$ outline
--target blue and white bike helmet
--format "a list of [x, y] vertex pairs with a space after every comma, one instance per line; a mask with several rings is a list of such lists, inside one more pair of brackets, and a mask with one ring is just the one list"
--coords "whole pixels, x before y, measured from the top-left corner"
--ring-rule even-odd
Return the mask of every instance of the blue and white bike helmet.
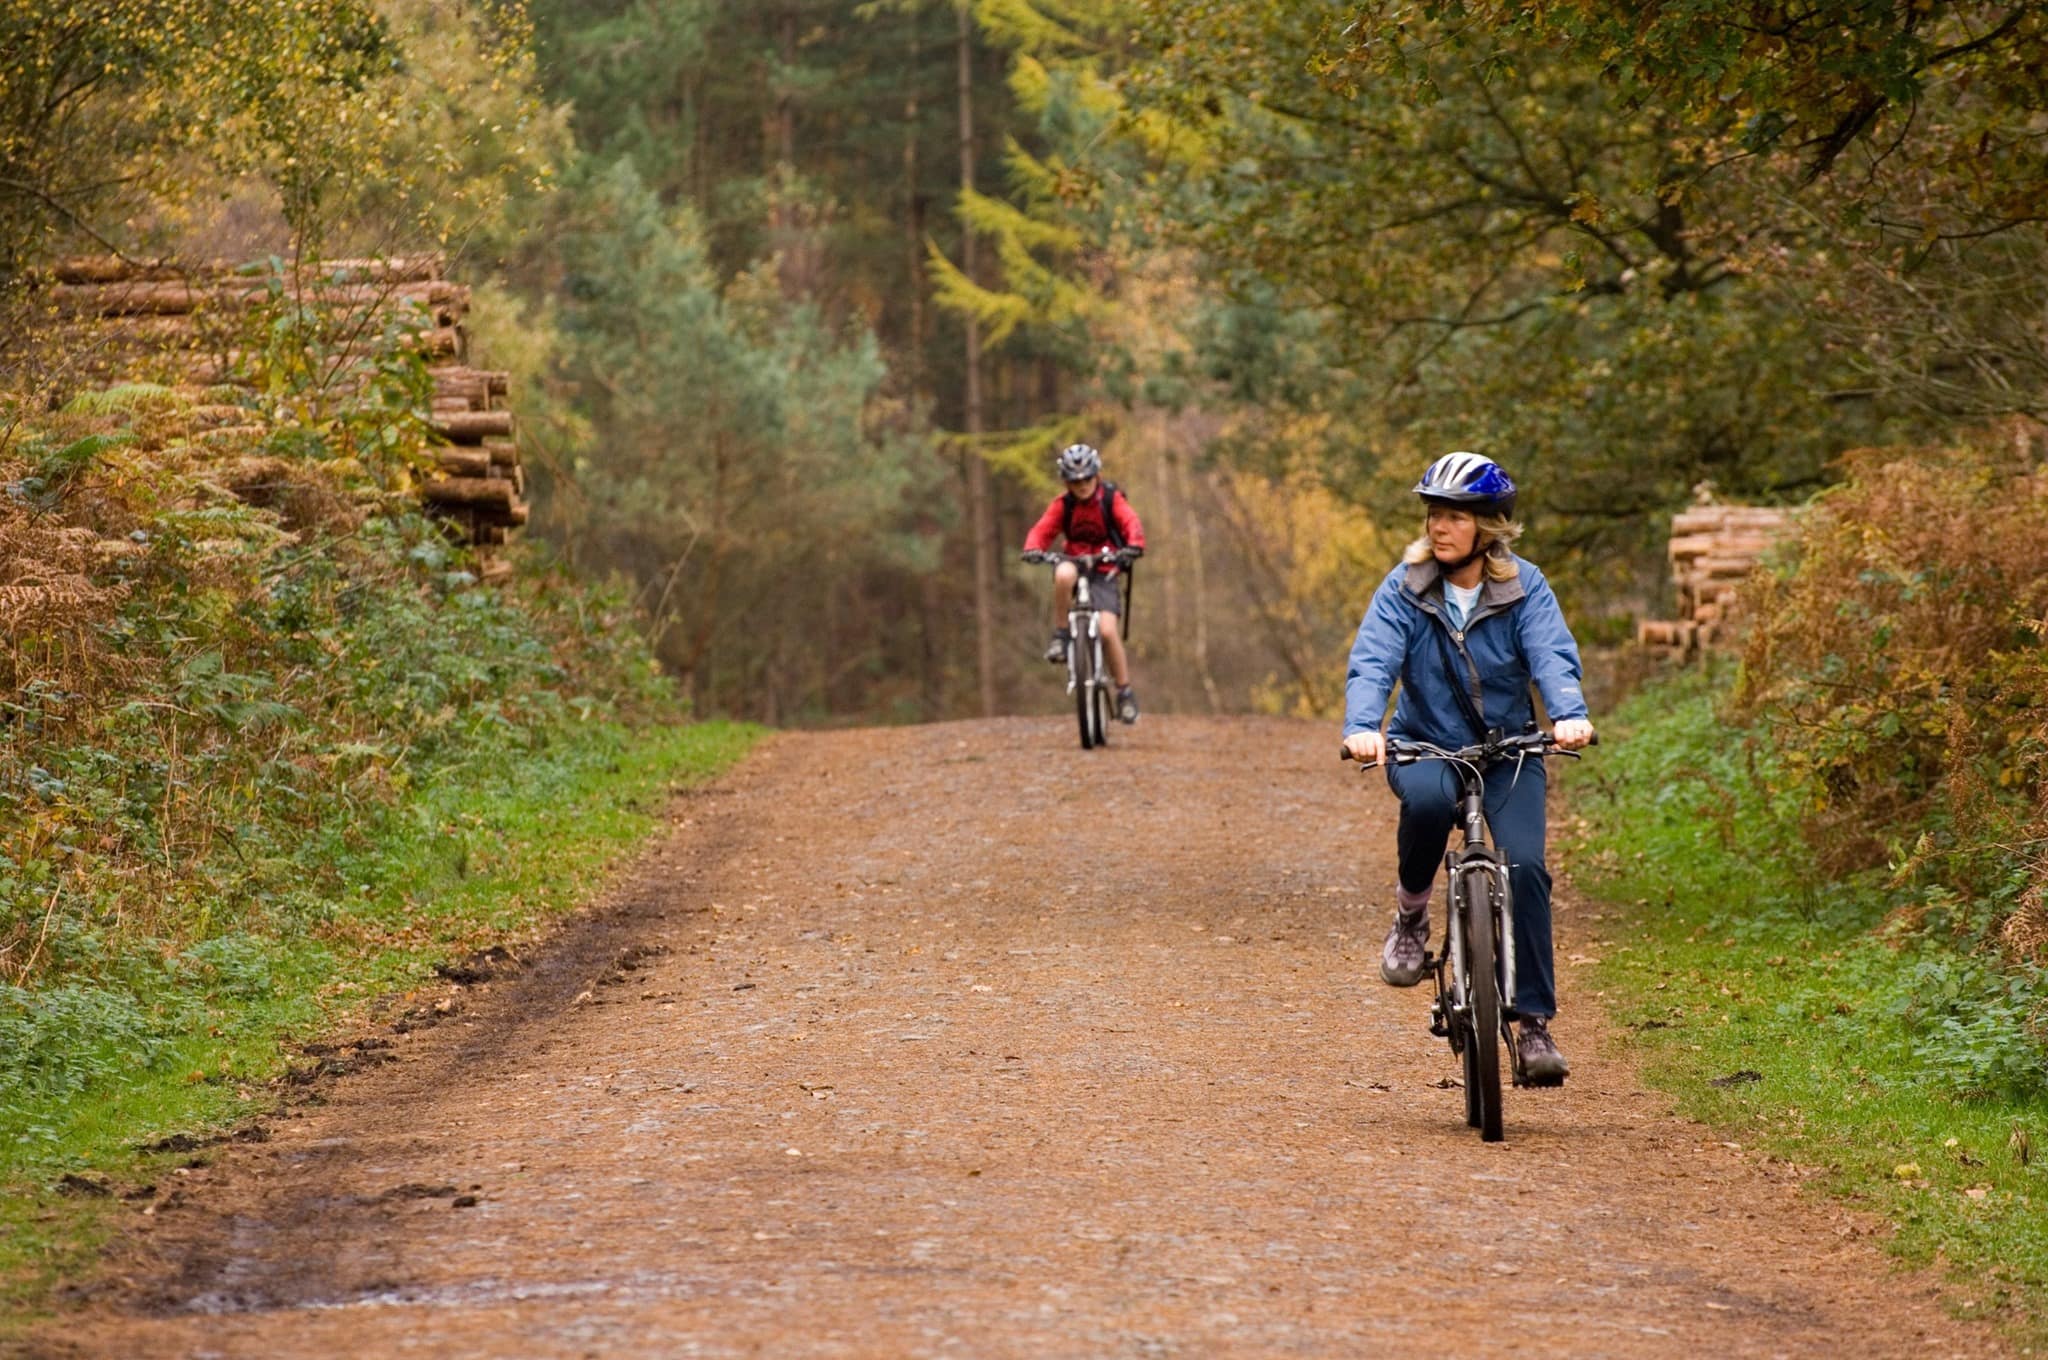
[[1426, 503], [1452, 505], [1479, 515], [1496, 515], [1512, 519], [1516, 501], [1516, 486], [1502, 468], [1492, 460], [1467, 450], [1444, 455], [1431, 464], [1413, 489]]
[[1056, 465], [1058, 475], [1063, 482], [1072, 483], [1099, 474], [1101, 463], [1100, 453], [1093, 447], [1084, 443], [1076, 443], [1067, 447], [1059, 454]]

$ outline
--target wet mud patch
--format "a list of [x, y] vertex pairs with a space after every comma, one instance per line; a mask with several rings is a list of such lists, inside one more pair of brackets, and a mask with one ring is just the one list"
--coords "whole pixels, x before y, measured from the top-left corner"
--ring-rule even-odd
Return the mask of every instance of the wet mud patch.
[[458, 986], [468, 987], [492, 981], [500, 977], [516, 974], [524, 966], [511, 950], [501, 945], [495, 945], [473, 953], [463, 960], [436, 965], [433, 971], [438, 976]]

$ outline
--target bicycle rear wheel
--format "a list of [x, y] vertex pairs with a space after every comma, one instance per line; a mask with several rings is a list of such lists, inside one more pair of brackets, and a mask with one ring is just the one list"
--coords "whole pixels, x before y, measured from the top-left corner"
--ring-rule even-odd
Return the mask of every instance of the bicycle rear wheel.
[[1074, 698], [1081, 746], [1084, 750], [1092, 748], [1096, 743], [1093, 715], [1095, 684], [1091, 639], [1077, 634], [1069, 645]]
[[1501, 1006], [1495, 956], [1494, 921], [1490, 902], [1483, 892], [1476, 901], [1469, 889], [1460, 893], [1464, 914], [1465, 981], [1469, 1022], [1465, 1062], [1467, 1123], [1479, 1129], [1484, 1142], [1503, 1140], [1503, 1110], [1500, 1074]]

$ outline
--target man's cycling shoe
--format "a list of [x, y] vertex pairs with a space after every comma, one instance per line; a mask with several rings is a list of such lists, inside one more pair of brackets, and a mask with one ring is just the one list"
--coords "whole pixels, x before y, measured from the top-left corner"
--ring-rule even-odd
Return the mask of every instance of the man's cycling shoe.
[[1569, 1072], [1568, 1064], [1549, 1034], [1547, 1020], [1531, 1017], [1521, 1020], [1517, 1040], [1517, 1057], [1523, 1084], [1527, 1086], [1561, 1086]]
[[1062, 628], [1054, 632], [1045, 653], [1046, 662], [1053, 664], [1064, 664], [1067, 658], [1071, 635], [1068, 629]]
[[1139, 717], [1139, 707], [1133, 688], [1128, 685], [1119, 689], [1117, 696], [1117, 709], [1119, 721], [1127, 725], [1135, 724]]
[[1388, 985], [1398, 987], [1412, 987], [1420, 982], [1425, 972], [1430, 925], [1427, 909], [1411, 914], [1397, 910], [1384, 944], [1381, 965], [1381, 976]]

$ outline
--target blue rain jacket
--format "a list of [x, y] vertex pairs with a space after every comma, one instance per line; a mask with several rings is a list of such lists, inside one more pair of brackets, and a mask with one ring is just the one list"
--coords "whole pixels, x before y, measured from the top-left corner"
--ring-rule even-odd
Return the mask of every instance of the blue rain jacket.
[[1518, 576], [1508, 581], [1487, 580], [1463, 630], [1451, 628], [1445, 612], [1440, 569], [1435, 560], [1395, 566], [1376, 590], [1351, 650], [1346, 689], [1345, 735], [1380, 727], [1397, 679], [1401, 686], [1398, 704], [1387, 729], [1390, 736], [1454, 747], [1481, 740], [1451, 687], [1463, 685], [1490, 727], [1517, 733], [1535, 716], [1529, 688], [1534, 681], [1552, 722], [1589, 716], [1581, 688], [1582, 668], [1577, 647], [1548, 582], [1533, 564], [1517, 556]]

